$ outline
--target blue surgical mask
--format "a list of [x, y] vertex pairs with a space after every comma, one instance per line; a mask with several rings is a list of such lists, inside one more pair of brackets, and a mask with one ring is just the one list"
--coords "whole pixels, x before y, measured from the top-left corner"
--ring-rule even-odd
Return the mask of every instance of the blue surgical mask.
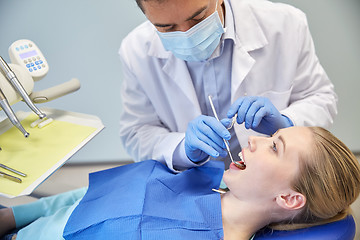
[[181, 59], [185, 61], [203, 61], [208, 59], [213, 53], [219, 44], [222, 35], [224, 31], [219, 15], [217, 11], [217, 3], [215, 12], [185, 32], [178, 31], [170, 32], [157, 32], [162, 42], [165, 49], [172, 52], [176, 57]]

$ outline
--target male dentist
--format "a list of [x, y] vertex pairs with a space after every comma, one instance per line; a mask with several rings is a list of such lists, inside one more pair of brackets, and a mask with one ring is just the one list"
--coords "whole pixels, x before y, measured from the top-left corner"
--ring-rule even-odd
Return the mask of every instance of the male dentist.
[[[166, 164], [171, 170], [178, 171], [201, 165], [211, 157], [225, 161], [227, 168], [230, 162], [222, 139], [229, 140], [232, 154], [235, 158], [242, 148], [247, 146], [248, 136], [255, 133], [270, 135], [279, 129], [295, 125], [302, 126], [318, 126], [327, 127], [331, 125], [337, 112], [336, 104], [337, 100], [333, 85], [328, 78], [315, 53], [314, 45], [304, 13], [289, 5], [262, 0], [136, 0], [138, 5], [148, 20], [133, 30], [123, 41], [119, 51], [124, 73], [122, 92], [123, 110], [120, 122], [120, 136], [125, 147], [135, 161], [154, 159]], [[214, 118], [208, 98], [210, 94], [221, 123]], [[237, 124], [229, 131], [226, 127], [237, 112]]]

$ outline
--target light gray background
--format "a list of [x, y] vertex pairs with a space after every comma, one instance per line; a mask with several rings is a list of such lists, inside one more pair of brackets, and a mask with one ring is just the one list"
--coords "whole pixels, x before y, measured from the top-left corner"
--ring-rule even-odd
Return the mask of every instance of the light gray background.
[[[118, 125], [121, 108], [120, 89], [122, 79], [120, 62], [117, 54], [122, 38], [136, 26], [146, 19], [136, 5], [135, 0], [109, 0], [105, 1], [85, 0], [69, 0], [57, 1], [35, 0], [0, 0], [0, 55], [9, 62], [8, 47], [15, 41], [19, 39], [30, 39], [38, 45], [47, 59], [50, 67], [48, 75], [43, 79], [35, 84], [35, 91], [50, 87], [76, 77], [81, 81], [82, 86], [79, 91], [48, 103], [37, 105], [96, 115], [102, 119], [105, 129], [70, 159], [71, 162], [124, 161], [131, 159], [122, 148], [118, 135]], [[352, 151], [360, 152], [360, 112], [359, 108], [360, 98], [359, 90], [360, 86], [360, 13], [360, 0], [347, 0], [343, 1], [335, 0], [282, 0], [301, 9], [307, 14], [310, 27], [320, 61], [334, 84], [339, 97], [339, 113], [331, 130], [350, 147]], [[27, 110], [25, 103], [20, 102], [13, 105], [14, 110]], [[0, 118], [4, 115], [0, 111]]]

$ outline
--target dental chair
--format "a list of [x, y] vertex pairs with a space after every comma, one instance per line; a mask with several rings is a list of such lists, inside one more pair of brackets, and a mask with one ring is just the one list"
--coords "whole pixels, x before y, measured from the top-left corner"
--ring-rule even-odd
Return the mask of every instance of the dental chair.
[[[322, 225], [298, 230], [284, 231], [272, 230], [268, 228], [258, 232], [253, 240], [353, 240], [354, 238], [356, 229], [354, 220], [352, 216], [348, 215], [346, 218], [332, 223]], [[15, 229], [17, 230], [11, 231], [14, 233], [20, 229]], [[0, 209], [3, 208], [0, 204]], [[6, 238], [0, 238], [2, 240]]]
[[355, 235], [356, 228], [354, 219], [350, 214], [346, 218], [338, 221], [322, 225], [302, 229], [287, 231], [282, 231], [274, 230], [266, 228], [258, 232], [255, 237], [254, 240], [301, 240], [353, 240]]

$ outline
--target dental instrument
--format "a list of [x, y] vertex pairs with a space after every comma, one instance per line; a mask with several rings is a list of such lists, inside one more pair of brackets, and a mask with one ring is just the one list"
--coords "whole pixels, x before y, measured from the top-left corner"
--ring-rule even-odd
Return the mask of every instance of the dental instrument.
[[25, 177], [27, 176], [26, 174], [16, 170], [5, 165], [0, 163], [0, 167], [12, 172], [21, 176]]
[[213, 187], [212, 191], [222, 194], [226, 193], [226, 191], [222, 189], [214, 189]]
[[[231, 160], [234, 165], [240, 169], [243, 170], [247, 167], [246, 166], [243, 161], [239, 162], [235, 161], [234, 160], [230, 151], [230, 148], [228, 143], [224, 138], [223, 140], [225, 144], [226, 148], [226, 149]], [[220, 121], [217, 115], [212, 99], [211, 95], [209, 95], [208, 98], [214, 115], [216, 119], [220, 122]]]
[[23, 87], [20, 82], [17, 78], [15, 74], [1, 56], [0, 57], [0, 67], [5, 75], [9, 81], [18, 92], [26, 103], [30, 108], [34, 112], [38, 115], [40, 119], [41, 119], [47, 116], [46, 115], [38, 109], [31, 100], [27, 93]]
[[[20, 178], [13, 176], [4, 172], [0, 171], [0, 177], [5, 178], [12, 181], [20, 183], [23, 181]], [[5, 169], [11, 172], [21, 176], [24, 177], [28, 176], [26, 174], [14, 169], [9, 167], [5, 165], [0, 163], [0, 167]]]
[[234, 125], [236, 121], [238, 114], [236, 113], [232, 119], [232, 121], [229, 127], [226, 128], [229, 130], [234, 126]]
[[9, 174], [3, 173], [5, 172], [0, 171], [0, 177], [2, 177], [10, 180], [16, 182], [21, 183], [22, 181], [20, 178], [13, 176]]
[[1, 107], [4, 111], [13, 125], [21, 131], [26, 138], [30, 135], [23, 127], [20, 122], [17, 118], [6, 98], [0, 87], [0, 105]]

